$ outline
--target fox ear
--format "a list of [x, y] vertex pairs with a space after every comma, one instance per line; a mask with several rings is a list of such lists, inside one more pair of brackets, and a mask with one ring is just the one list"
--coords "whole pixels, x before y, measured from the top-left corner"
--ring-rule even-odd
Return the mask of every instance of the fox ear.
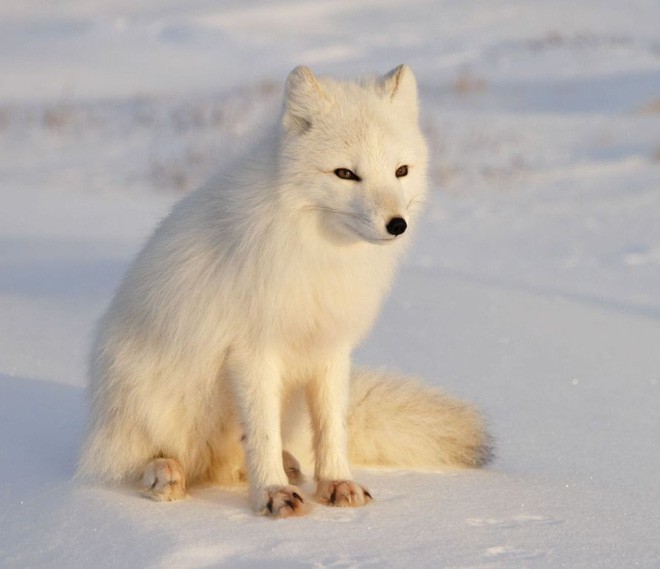
[[290, 72], [286, 82], [283, 119], [283, 125], [287, 131], [299, 134], [306, 132], [312, 125], [314, 115], [327, 104], [327, 96], [324, 92], [319, 82], [310, 69], [304, 66], [298, 66]]
[[400, 105], [416, 118], [418, 113], [418, 102], [417, 85], [415, 77], [411, 69], [407, 65], [403, 64], [398, 66], [383, 76], [380, 82], [380, 87], [384, 96], [389, 98], [393, 104]]

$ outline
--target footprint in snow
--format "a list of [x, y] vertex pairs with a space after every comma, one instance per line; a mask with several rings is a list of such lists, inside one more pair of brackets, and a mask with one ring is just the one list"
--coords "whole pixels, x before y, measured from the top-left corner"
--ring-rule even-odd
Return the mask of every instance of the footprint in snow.
[[542, 550], [528, 550], [520, 549], [508, 546], [495, 546], [487, 549], [481, 556], [496, 561], [514, 561], [534, 559], [546, 556], [546, 552]]
[[505, 519], [481, 518], [470, 518], [466, 520], [467, 524], [472, 526], [479, 527], [506, 528], [515, 528], [533, 525], [536, 526], [544, 526], [561, 524], [562, 521], [550, 518], [546, 518], [542, 516], [530, 515], [520, 515]]

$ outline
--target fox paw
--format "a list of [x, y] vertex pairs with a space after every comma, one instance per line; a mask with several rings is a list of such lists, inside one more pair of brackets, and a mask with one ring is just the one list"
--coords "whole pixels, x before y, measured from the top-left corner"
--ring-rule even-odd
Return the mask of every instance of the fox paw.
[[255, 512], [275, 518], [283, 518], [303, 515], [308, 512], [304, 499], [300, 490], [294, 486], [272, 486], [265, 489], [261, 492], [255, 507]]
[[185, 495], [185, 475], [182, 467], [179, 462], [173, 459], [163, 458], [159, 458], [153, 460], [145, 467], [141, 483], [142, 494], [151, 499], [157, 501], [173, 501], [182, 499]]
[[329, 506], [346, 507], [357, 507], [366, 505], [373, 500], [372, 496], [366, 488], [352, 481], [343, 480], [341, 481], [319, 481], [315, 497], [321, 503]]
[[284, 450], [282, 454], [283, 458], [283, 465], [290, 485], [301, 485], [305, 480], [305, 478], [301, 471], [300, 463], [298, 461], [290, 452]]

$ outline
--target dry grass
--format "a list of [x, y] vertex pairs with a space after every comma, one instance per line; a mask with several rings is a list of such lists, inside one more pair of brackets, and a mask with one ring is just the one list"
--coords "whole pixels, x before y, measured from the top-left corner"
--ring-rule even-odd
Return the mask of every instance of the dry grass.
[[487, 83], [485, 79], [472, 73], [469, 69], [462, 69], [458, 74], [452, 85], [452, 90], [456, 93], [464, 96], [466, 95], [485, 92], [487, 88]]
[[73, 113], [70, 108], [62, 105], [46, 108], [43, 115], [43, 123], [48, 129], [55, 130], [60, 130], [69, 127], [73, 121]]
[[653, 162], [657, 162], [660, 163], [660, 147], [657, 147], [653, 153], [651, 158]]
[[639, 107], [638, 106], [637, 112], [638, 114], [647, 115], [660, 114], [660, 97], [648, 101]]

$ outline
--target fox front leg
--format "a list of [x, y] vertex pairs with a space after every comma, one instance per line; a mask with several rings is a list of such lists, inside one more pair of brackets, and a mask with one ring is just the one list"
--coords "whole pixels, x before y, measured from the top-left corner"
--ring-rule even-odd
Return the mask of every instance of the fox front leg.
[[280, 424], [280, 387], [281, 375], [276, 358], [265, 354], [244, 354], [239, 358], [235, 352], [229, 366], [232, 385], [244, 433], [244, 444], [248, 475], [251, 506], [256, 513], [280, 518], [306, 513], [305, 500], [300, 490], [289, 482], [284, 468]]
[[332, 506], [363, 506], [373, 500], [368, 490], [352, 480], [348, 459], [347, 413], [348, 407], [350, 364], [350, 352], [346, 351], [339, 354], [319, 369], [316, 375], [310, 382], [307, 389], [307, 397], [312, 421], [315, 456], [315, 475], [317, 482], [316, 499], [321, 503]]

